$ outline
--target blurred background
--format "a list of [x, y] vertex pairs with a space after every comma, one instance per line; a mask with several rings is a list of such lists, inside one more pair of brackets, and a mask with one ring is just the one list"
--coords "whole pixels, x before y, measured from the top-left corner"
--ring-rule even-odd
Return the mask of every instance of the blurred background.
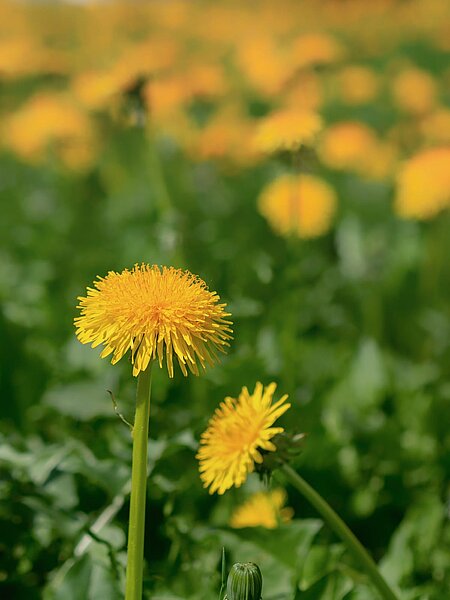
[[450, 596], [450, 570], [448, 513], [450, 362], [450, 107], [450, 5], [443, 0], [207, 1], [67, 3], [5, 1], [0, 8], [0, 596], [5, 599], [110, 600], [122, 597], [132, 442], [127, 427], [117, 418], [107, 390], [112, 390], [122, 413], [132, 421], [136, 385], [127, 359], [114, 366], [74, 338], [77, 298], [95, 278], [142, 262], [186, 268], [202, 277], [228, 304], [234, 320], [234, 340], [222, 363], [198, 378], [157, 371], [154, 377], [146, 535], [145, 597], [158, 600], [203, 599], [219, 595], [221, 546], [226, 546], [228, 562], [254, 560], [264, 575], [264, 600], [373, 600], [377, 598], [342, 547], [305, 501], [276, 474], [273, 479], [290, 511], [280, 511], [257, 526], [244, 516], [237, 524], [236, 509], [265, 489], [254, 474], [241, 489], [212, 497], [201, 487], [195, 455], [200, 435], [220, 400], [258, 382], [278, 384], [278, 394], [289, 394], [292, 407], [280, 420], [285, 429], [309, 434], [295, 466], [338, 511], [380, 564], [386, 578], [400, 589], [404, 600], [443, 600]]

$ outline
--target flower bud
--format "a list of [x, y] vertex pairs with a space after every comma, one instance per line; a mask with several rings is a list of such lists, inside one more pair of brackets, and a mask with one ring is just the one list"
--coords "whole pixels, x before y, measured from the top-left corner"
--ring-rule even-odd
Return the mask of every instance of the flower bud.
[[259, 567], [253, 563], [235, 563], [231, 569], [227, 581], [227, 591], [226, 600], [261, 600], [262, 586], [262, 576]]

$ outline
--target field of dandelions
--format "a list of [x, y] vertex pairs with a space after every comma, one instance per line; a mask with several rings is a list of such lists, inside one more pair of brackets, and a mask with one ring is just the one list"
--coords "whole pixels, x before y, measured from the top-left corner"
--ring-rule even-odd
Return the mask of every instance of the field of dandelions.
[[[158, 278], [166, 273], [190, 282], [185, 269], [199, 277], [227, 308], [214, 308], [213, 321], [226, 310], [233, 332], [207, 330], [212, 345], [224, 342], [224, 352], [209, 362], [194, 331], [200, 321], [183, 286], [172, 293], [188, 309], [164, 313], [167, 353], [153, 368], [142, 598], [157, 600], [219, 599], [223, 547], [227, 573], [234, 563], [253, 561], [263, 575], [262, 600], [378, 600], [378, 596], [354, 557], [280, 470], [260, 478], [257, 473], [228, 471], [225, 427], [219, 454], [198, 451], [202, 434], [211, 435], [212, 416], [224, 398], [269, 391], [274, 403], [288, 395], [276, 414], [276, 427], [302, 438], [290, 465], [330, 503], [361, 541], [400, 600], [444, 600], [450, 597], [449, 461], [450, 441], [450, 130], [449, 5], [445, 0], [185, 1], [50, 3], [5, 1], [0, 7], [0, 598], [7, 600], [118, 600], [124, 597], [132, 438], [127, 422], [133, 422], [137, 372], [149, 362], [148, 337], [122, 329], [117, 365], [89, 344], [105, 340], [79, 318], [87, 287], [126, 269]], [[129, 327], [141, 316], [139, 303], [128, 304], [126, 280], [119, 291], [129, 315], [121, 320]], [[200, 478], [199, 459], [220, 463], [221, 480], [209, 463]], [[202, 306], [212, 298], [195, 278]], [[193, 330], [176, 336], [188, 316]], [[97, 328], [96, 305], [88, 316]], [[260, 449], [273, 450], [269, 440]]]

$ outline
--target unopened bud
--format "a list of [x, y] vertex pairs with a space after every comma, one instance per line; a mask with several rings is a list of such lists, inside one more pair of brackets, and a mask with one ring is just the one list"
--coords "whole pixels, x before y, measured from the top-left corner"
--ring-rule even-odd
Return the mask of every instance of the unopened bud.
[[261, 600], [262, 586], [262, 576], [259, 567], [253, 563], [235, 563], [231, 569], [227, 581], [227, 591], [226, 600]]

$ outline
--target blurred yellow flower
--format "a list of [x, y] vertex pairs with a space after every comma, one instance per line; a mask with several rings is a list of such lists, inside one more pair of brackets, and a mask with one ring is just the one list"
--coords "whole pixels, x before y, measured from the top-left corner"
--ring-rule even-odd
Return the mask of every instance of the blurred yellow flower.
[[39, 57], [41, 50], [36, 40], [31, 37], [22, 36], [6, 39], [0, 39], [0, 74], [2, 78], [19, 78], [27, 75], [38, 69], [39, 65]]
[[338, 74], [337, 81], [340, 97], [343, 102], [349, 105], [357, 105], [366, 103], [373, 100], [379, 89], [379, 79], [373, 70], [363, 66], [353, 65], [349, 65], [342, 69]]
[[271, 440], [276, 434], [283, 431], [283, 427], [273, 427], [274, 422], [291, 406], [286, 403], [287, 394], [272, 405], [272, 399], [277, 385], [273, 383], [264, 388], [258, 381], [252, 395], [244, 386], [237, 400], [227, 396], [210, 420], [207, 430], [202, 434], [198, 454], [200, 476], [205, 487], [210, 487], [209, 492], [221, 494], [233, 486], [238, 487], [244, 483], [248, 474], [254, 471], [255, 464], [263, 461], [261, 451], [275, 451], [276, 447]]
[[280, 91], [283, 85], [293, 73], [291, 62], [274, 36], [268, 34], [252, 37], [248, 37], [237, 47], [237, 64], [244, 76], [247, 84], [263, 96], [267, 96], [271, 97]]
[[417, 154], [407, 161], [398, 173], [397, 182], [397, 193], [395, 201], [395, 207], [398, 214], [403, 217], [424, 220], [432, 218], [444, 209], [450, 206], [450, 146], [427, 149]]
[[351, 170], [364, 173], [369, 168], [370, 156], [376, 149], [378, 142], [377, 136], [373, 130], [365, 124], [355, 121], [338, 122], [331, 126], [323, 133], [319, 149], [319, 155], [323, 163], [330, 168], [340, 170]]
[[111, 362], [115, 365], [130, 349], [134, 376], [146, 369], [150, 361], [157, 358], [160, 366], [166, 361], [169, 376], [173, 378], [173, 354], [177, 358], [183, 374], [187, 376], [187, 367], [194, 374], [199, 375], [198, 362], [204, 369], [206, 364], [213, 364], [217, 359], [216, 350], [224, 351], [231, 336], [230, 322], [225, 319], [230, 315], [224, 311], [225, 304], [218, 304], [219, 298], [216, 292], [210, 292], [204, 281], [188, 272], [178, 269], [141, 264], [117, 273], [112, 271], [105, 277], [94, 282], [94, 288], [87, 288], [87, 296], [78, 298], [81, 315], [75, 319], [76, 334], [81, 343], [89, 343], [94, 347], [103, 344], [102, 358], [113, 354]]
[[336, 195], [332, 187], [323, 180], [315, 176], [306, 174], [298, 175], [283, 175], [271, 182], [264, 188], [259, 197], [258, 202], [260, 212], [269, 222], [275, 231], [284, 235], [291, 233], [295, 234], [302, 238], [311, 238], [319, 236], [325, 233], [329, 230], [333, 216], [335, 212], [337, 203]]
[[313, 144], [318, 134], [322, 128], [322, 121], [320, 117], [316, 112], [305, 110], [286, 109], [274, 112], [261, 119], [257, 128], [254, 140], [255, 149], [259, 151], [268, 153], [275, 152], [282, 150], [293, 151], [298, 150], [301, 146]]
[[128, 73], [123, 72], [116, 68], [105, 71], [86, 71], [81, 73], [75, 77], [72, 83], [72, 90], [75, 96], [81, 104], [92, 110], [103, 108], [109, 104], [114, 97], [125, 89], [130, 83], [132, 79]]
[[88, 116], [81, 110], [66, 96], [56, 93], [41, 93], [35, 95], [16, 111], [11, 117], [6, 127], [5, 140], [9, 148], [27, 160], [39, 160], [45, 157], [49, 146], [57, 151], [66, 144], [71, 145], [79, 143], [84, 145], [92, 139], [92, 129]]
[[286, 493], [281, 487], [273, 490], [255, 493], [245, 502], [234, 511], [230, 520], [230, 526], [234, 528], [255, 527], [261, 526], [270, 529], [274, 529], [282, 522], [287, 522], [291, 520], [293, 516], [293, 509], [289, 507], [284, 507], [287, 499]]
[[222, 69], [219, 64], [210, 63], [210, 64], [200, 61], [192, 64], [187, 67], [185, 75], [185, 84], [191, 97], [214, 98], [222, 96], [227, 91], [227, 83]]
[[313, 71], [304, 71], [295, 75], [295, 78], [283, 92], [284, 102], [287, 106], [300, 110], [318, 110], [324, 101], [323, 84], [322, 78]]
[[446, 108], [441, 108], [425, 117], [425, 119], [420, 123], [420, 128], [427, 141], [436, 144], [443, 144], [450, 143], [450, 109]]
[[437, 92], [437, 87], [434, 78], [427, 72], [417, 68], [410, 68], [403, 71], [393, 80], [392, 87], [392, 91], [395, 103], [406, 112], [416, 114], [422, 114], [431, 110], [434, 106], [436, 102]]
[[232, 164], [249, 165], [256, 157], [256, 153], [251, 142], [254, 129], [251, 122], [237, 106], [226, 106], [221, 110], [217, 112], [208, 122], [191, 140], [191, 152], [194, 158], [204, 160], [212, 159], [228, 161]]
[[290, 53], [292, 60], [296, 68], [303, 68], [318, 65], [330, 64], [338, 61], [342, 59], [345, 53], [343, 46], [331, 35], [325, 33], [310, 33], [301, 35], [293, 41]]
[[177, 74], [154, 79], [149, 81], [144, 88], [144, 97], [148, 110], [153, 122], [157, 122], [160, 120], [171, 119], [174, 113], [180, 112], [182, 107], [190, 97], [190, 91], [186, 86], [184, 77]]

